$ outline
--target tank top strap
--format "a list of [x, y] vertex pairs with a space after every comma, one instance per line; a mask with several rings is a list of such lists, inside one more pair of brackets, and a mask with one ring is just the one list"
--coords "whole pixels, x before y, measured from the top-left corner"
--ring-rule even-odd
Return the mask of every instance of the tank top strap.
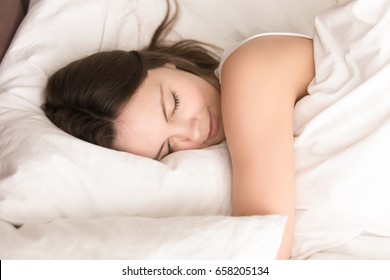
[[272, 32], [268, 33], [265, 33], [257, 34], [246, 39], [242, 41], [234, 43], [233, 45], [223, 51], [218, 68], [215, 70], [215, 74], [221, 83], [221, 73], [223, 65], [226, 60], [234, 51], [247, 42], [260, 37], [271, 36], [289, 36], [306, 38], [308, 39], [312, 39], [310, 36], [298, 33], [284, 32]]

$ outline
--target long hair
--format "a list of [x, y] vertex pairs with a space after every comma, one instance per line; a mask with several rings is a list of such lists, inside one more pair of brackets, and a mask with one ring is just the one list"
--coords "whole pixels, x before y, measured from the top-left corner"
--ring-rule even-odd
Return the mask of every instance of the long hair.
[[178, 6], [175, 0], [176, 9], [172, 16], [170, 4], [167, 0], [167, 11], [163, 20], [155, 31], [148, 46], [138, 51], [126, 51], [118, 50], [99, 52], [71, 63], [60, 69], [49, 77], [45, 91], [45, 103], [41, 106], [47, 117], [58, 127], [64, 131], [80, 139], [103, 147], [112, 148], [117, 134], [115, 122], [121, 111], [131, 98], [147, 76], [148, 70], [163, 66], [168, 63], [175, 65], [177, 69], [189, 72], [201, 77], [220, 92], [220, 85], [213, 71], [218, 67], [219, 62], [216, 54], [212, 50], [213, 46], [194, 40], [183, 40], [169, 44], [165, 40], [167, 35], [178, 18]]

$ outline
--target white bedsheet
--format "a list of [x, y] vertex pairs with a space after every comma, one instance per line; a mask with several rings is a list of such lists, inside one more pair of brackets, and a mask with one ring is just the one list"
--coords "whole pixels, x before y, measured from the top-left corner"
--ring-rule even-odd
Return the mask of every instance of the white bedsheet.
[[[33, 0], [35, 14], [25, 21], [1, 67], [0, 130], [0, 233], [0, 258], [61, 258], [61, 249], [70, 249], [68, 241], [72, 235], [72, 247], [80, 250], [68, 250], [62, 256], [68, 258], [116, 258], [112, 251], [119, 243], [115, 240], [117, 232], [124, 242], [129, 242], [128, 250], [141, 250], [135, 255], [127, 254], [127, 258], [148, 257], [165, 257], [170, 244], [177, 245], [176, 257], [233, 258], [268, 258], [274, 255], [284, 223], [283, 216], [234, 219], [225, 215], [229, 214], [229, 191], [230, 173], [226, 150], [223, 144], [208, 150], [174, 155], [160, 164], [92, 146], [68, 137], [53, 129], [40, 111], [41, 93], [47, 74], [61, 64], [97, 50], [119, 48], [138, 47], [147, 39], [162, 16], [163, 6], [147, 1], [101, 0], [67, 1]], [[298, 103], [295, 112], [297, 195], [297, 217], [293, 259], [390, 259], [390, 93], [390, 3], [386, 0], [371, 1], [357, 0], [336, 9], [324, 12], [316, 21], [315, 46], [316, 77], [309, 88], [310, 94]], [[202, 14], [205, 6], [217, 8], [228, 1], [213, 2], [183, 1], [183, 10], [187, 17], [178, 24], [177, 34], [207, 40], [225, 47], [235, 39], [241, 40], [257, 32], [288, 31], [310, 34], [312, 12], [327, 8], [332, 1], [294, 0], [287, 7], [283, 1], [252, 1], [255, 8], [233, 1], [216, 21], [207, 21], [211, 9]], [[215, 237], [221, 246], [230, 242], [231, 246], [218, 255], [206, 250], [197, 255], [186, 252], [185, 242], [180, 236], [204, 245]], [[136, 231], [145, 244], [153, 243], [155, 251], [145, 246], [131, 247], [135, 239], [125, 233], [137, 225], [149, 232], [154, 230], [165, 238], [157, 239], [152, 235], [142, 236], [143, 230]], [[245, 240], [252, 240], [263, 252], [251, 251], [245, 254]], [[199, 183], [186, 184], [187, 174], [197, 173]], [[162, 174], [158, 176], [144, 176], [139, 165], [149, 166], [147, 174]], [[239, 23], [233, 19], [239, 9], [246, 18]], [[18, 230], [7, 222], [27, 224]], [[166, 217], [176, 215], [206, 215], [201, 217]], [[81, 25], [86, 13], [91, 20]], [[169, 239], [160, 223], [172, 234]], [[190, 21], [199, 23], [199, 28], [194, 29]], [[199, 165], [193, 170], [194, 156]], [[105, 243], [106, 247], [96, 248], [99, 243]], [[175, 227], [181, 229], [175, 237]], [[262, 12], [259, 22], [254, 20]], [[115, 169], [108, 159], [116, 163]], [[98, 168], [90, 164], [99, 162]], [[63, 31], [58, 38], [57, 30]], [[145, 217], [162, 218], [156, 220]]]
[[[279, 246], [285, 221], [283, 216], [233, 219], [230, 215], [230, 163], [225, 143], [207, 149], [174, 153], [160, 162], [98, 147], [74, 138], [55, 127], [44, 115], [40, 107], [43, 100], [43, 90], [48, 76], [56, 69], [73, 60], [101, 50], [141, 48], [146, 43], [165, 13], [166, 0], [34, 0], [0, 67], [0, 258], [188, 258], [274, 258]], [[262, 32], [283, 31], [312, 34], [314, 18], [318, 12], [334, 4], [335, 0], [274, 0], [219, 0], [207, 1], [180, 0], [181, 16], [172, 33], [176, 37], [191, 38], [213, 43], [224, 48], [234, 42]], [[120, 243], [125, 243], [127, 252], [119, 253]], [[12, 224], [24, 225], [16, 229]]]
[[[366, 254], [371, 258], [390, 258], [388, 248], [390, 233], [390, 70], [390, 2], [385, 0], [381, 1], [361, 1], [357, 0], [317, 17], [314, 37], [316, 72], [316, 76], [309, 88], [310, 95], [297, 104], [295, 117], [297, 188], [297, 219], [295, 244], [293, 254], [295, 258], [306, 258], [313, 254], [342, 244], [362, 235], [382, 237], [387, 245], [382, 248], [377, 248], [377, 254]], [[371, 243], [367, 242], [360, 245], [372, 252]]]
[[284, 230], [285, 218], [280, 216], [242, 217], [220, 216], [189, 216], [158, 219], [135, 217], [115, 217], [95, 219], [57, 219], [50, 223], [28, 223], [17, 229], [8, 223], [0, 220], [0, 259], [116, 259], [120, 260], [129, 259], [228, 259], [274, 259], [279, 246], [279, 241]]

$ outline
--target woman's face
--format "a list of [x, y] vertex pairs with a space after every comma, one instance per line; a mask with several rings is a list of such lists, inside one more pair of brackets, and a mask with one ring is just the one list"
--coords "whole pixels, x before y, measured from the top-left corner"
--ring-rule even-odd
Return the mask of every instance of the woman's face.
[[196, 75], [176, 69], [173, 65], [168, 64], [163, 67], [149, 70], [147, 77], [120, 114], [116, 122], [117, 134], [114, 144], [116, 149], [158, 160], [173, 152], [183, 150], [203, 148], [220, 143], [225, 137], [222, 122], [220, 100], [220, 96], [217, 90], [204, 80]]

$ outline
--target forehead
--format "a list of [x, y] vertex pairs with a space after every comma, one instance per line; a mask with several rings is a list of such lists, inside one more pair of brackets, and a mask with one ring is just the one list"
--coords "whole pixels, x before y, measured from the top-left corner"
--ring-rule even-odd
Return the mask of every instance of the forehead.
[[160, 132], [162, 124], [161, 93], [159, 83], [153, 79], [147, 79], [140, 87], [126, 105], [121, 113], [120, 113], [116, 122], [117, 136], [115, 140], [115, 148], [127, 152], [154, 159], [161, 145]]

